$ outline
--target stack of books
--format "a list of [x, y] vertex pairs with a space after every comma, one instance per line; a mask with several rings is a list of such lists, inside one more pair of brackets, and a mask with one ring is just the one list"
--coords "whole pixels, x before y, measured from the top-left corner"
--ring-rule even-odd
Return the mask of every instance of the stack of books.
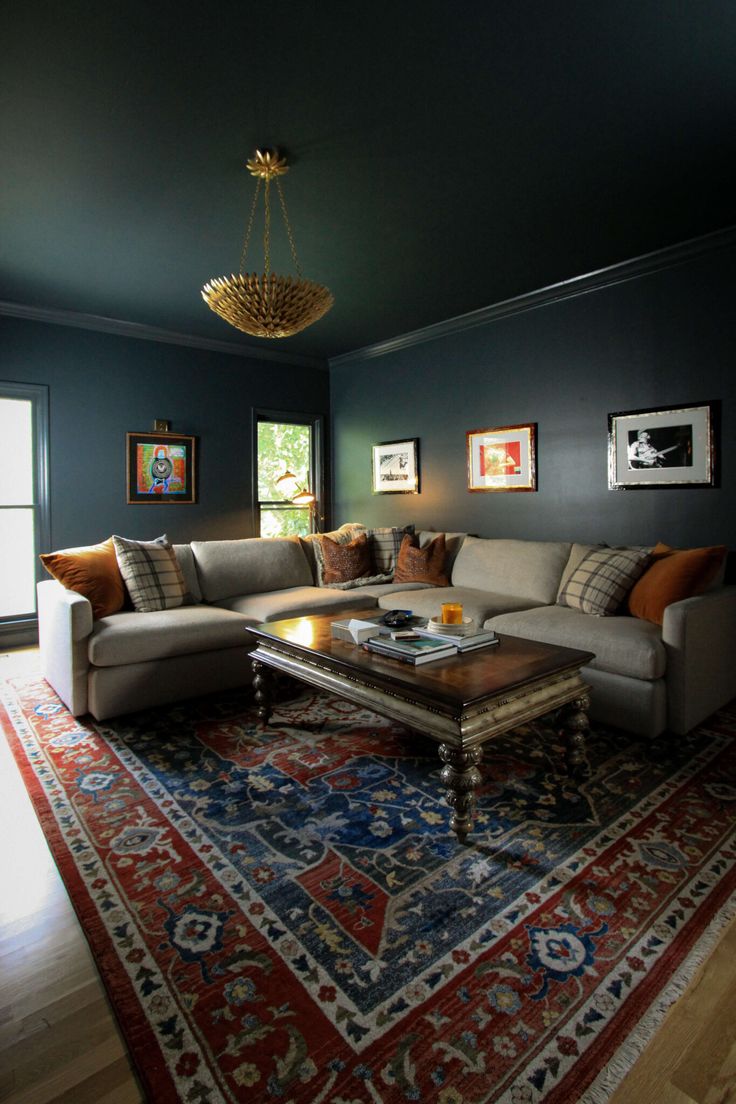
[[426, 638], [453, 644], [458, 652], [464, 653], [479, 648], [499, 644], [499, 638], [493, 630], [480, 630], [476, 632], [466, 632], [461, 635], [453, 632], [443, 633], [441, 628], [435, 629], [416, 628], [414, 631]]
[[393, 639], [388, 636], [381, 635], [370, 639], [365, 642], [363, 647], [372, 652], [385, 656], [416, 665], [422, 664], [456, 655], [458, 650], [456, 642], [436, 639], [432, 639], [428, 636], [421, 636], [417, 639]]

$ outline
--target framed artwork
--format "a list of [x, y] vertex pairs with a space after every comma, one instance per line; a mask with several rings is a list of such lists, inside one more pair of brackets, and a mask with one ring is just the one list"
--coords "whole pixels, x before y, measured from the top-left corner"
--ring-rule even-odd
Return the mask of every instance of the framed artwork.
[[715, 483], [715, 402], [706, 402], [690, 405], [614, 413], [608, 415], [608, 465], [610, 489], [665, 487], [713, 487]]
[[537, 490], [536, 435], [537, 423], [474, 430], [466, 432], [468, 490], [472, 492], [520, 492]]
[[196, 502], [196, 437], [163, 432], [151, 433], [126, 433], [127, 503], [174, 503], [191, 504]]
[[372, 445], [372, 490], [374, 494], [398, 493], [409, 494], [418, 494], [420, 490], [419, 459], [419, 438], [380, 443]]

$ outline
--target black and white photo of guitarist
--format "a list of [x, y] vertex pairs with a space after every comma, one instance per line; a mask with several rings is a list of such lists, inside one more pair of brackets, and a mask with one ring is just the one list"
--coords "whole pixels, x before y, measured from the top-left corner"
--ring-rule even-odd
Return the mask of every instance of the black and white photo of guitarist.
[[[650, 433], [645, 430], [630, 433], [627, 453], [629, 470], [659, 468], [674, 464], [679, 466], [691, 464], [691, 451], [686, 440], [687, 434], [678, 428], [675, 434], [676, 438], [675, 443], [661, 447], [663, 442], [653, 443]], [[675, 456], [669, 455], [675, 452]]]

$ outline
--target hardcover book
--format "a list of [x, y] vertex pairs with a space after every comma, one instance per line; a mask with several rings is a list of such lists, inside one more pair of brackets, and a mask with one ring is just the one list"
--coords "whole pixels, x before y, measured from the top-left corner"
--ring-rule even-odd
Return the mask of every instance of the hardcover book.
[[448, 657], [457, 654], [457, 649], [455, 645], [446, 641], [433, 640], [426, 637], [415, 640], [393, 640], [384, 636], [368, 640], [364, 646], [370, 650], [390, 657], [417, 664]]

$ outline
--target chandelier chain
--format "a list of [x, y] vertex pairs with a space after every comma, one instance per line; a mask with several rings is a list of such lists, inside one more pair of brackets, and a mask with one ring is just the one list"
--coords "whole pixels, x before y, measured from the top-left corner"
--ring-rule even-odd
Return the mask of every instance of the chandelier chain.
[[264, 188], [264, 204], [265, 208], [264, 215], [264, 273], [267, 278], [270, 273], [270, 225], [271, 221], [270, 198], [270, 178], [266, 177]]
[[303, 278], [301, 267], [298, 258], [295, 244], [281, 185], [280, 180], [276, 177], [276, 185], [278, 193], [283, 217], [291, 250], [292, 257], [298, 277]]
[[248, 248], [253, 225], [254, 217], [262, 180], [258, 179], [252, 204], [241, 254], [240, 263], [238, 271], [242, 274], [244, 270], [245, 260]]

